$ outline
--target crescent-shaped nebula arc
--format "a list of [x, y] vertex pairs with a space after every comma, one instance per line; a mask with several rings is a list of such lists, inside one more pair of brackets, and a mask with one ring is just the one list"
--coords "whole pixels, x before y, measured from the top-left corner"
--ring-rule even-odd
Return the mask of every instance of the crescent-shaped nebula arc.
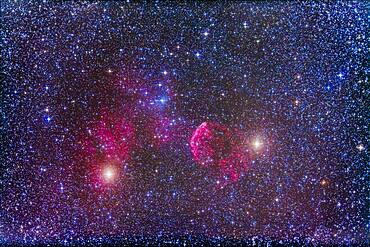
[[237, 181], [243, 172], [247, 171], [251, 163], [251, 159], [248, 150], [244, 148], [238, 137], [239, 133], [235, 130], [232, 130], [221, 124], [213, 122], [203, 122], [193, 133], [189, 143], [194, 160], [201, 166], [215, 170], [223, 179], [224, 183], [218, 182], [223, 185], [228, 183]]

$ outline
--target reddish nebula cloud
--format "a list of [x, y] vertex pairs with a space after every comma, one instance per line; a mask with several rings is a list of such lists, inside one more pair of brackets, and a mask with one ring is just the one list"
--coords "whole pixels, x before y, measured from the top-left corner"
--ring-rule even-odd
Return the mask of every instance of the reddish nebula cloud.
[[204, 166], [208, 166], [216, 164], [229, 155], [230, 155], [231, 143], [231, 134], [229, 130], [225, 127], [219, 124], [210, 122], [204, 122], [195, 130], [191, 138], [190, 144], [192, 153], [195, 160], [200, 164]]
[[103, 114], [100, 121], [99, 121], [89, 129], [87, 135], [83, 137], [82, 145], [83, 151], [83, 155], [85, 158], [94, 183], [99, 185], [104, 184], [104, 172], [107, 167], [115, 171], [114, 177], [119, 175], [123, 169], [124, 163], [130, 159], [132, 150], [133, 150], [136, 144], [135, 129], [133, 124], [128, 120], [126, 118], [110, 114]]
[[190, 142], [191, 151], [196, 162], [202, 166], [216, 169], [220, 173], [222, 177], [227, 178], [228, 181], [236, 181], [240, 176], [250, 165], [249, 151], [243, 148], [242, 144], [237, 137], [239, 133], [231, 130], [225, 126], [217, 123], [209, 122], [203, 122], [193, 133]]
[[132, 147], [135, 142], [134, 127], [131, 122], [122, 117], [114, 117], [104, 116], [102, 121], [99, 122], [96, 129], [96, 136], [92, 139], [93, 143], [98, 145], [98, 149], [105, 154], [108, 158], [118, 158], [119, 160], [126, 161], [130, 156], [130, 151]]

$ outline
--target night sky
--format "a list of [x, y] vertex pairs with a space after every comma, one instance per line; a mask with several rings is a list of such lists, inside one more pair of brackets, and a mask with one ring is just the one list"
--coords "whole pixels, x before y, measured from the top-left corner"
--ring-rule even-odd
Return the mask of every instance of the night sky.
[[225, 243], [226, 239], [276, 241], [310, 243], [364, 243], [369, 241], [369, 128], [370, 124], [368, 66], [369, 37], [368, 10], [365, 2], [314, 3], [244, 2], [133, 3], [119, 2], [53, 3], [45, 1], [6, 1], [1, 3], [1, 105], [0, 244], [21, 243], [111, 243], [114, 239], [158, 243], [195, 243], [196, 239], [207, 239], [213, 243]]

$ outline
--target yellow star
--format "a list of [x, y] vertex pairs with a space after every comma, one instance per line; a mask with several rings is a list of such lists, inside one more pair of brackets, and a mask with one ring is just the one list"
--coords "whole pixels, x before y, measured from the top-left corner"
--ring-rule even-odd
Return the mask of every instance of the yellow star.
[[252, 141], [252, 145], [254, 150], [257, 151], [261, 149], [263, 145], [263, 142], [258, 138], [257, 138]]
[[107, 182], [113, 182], [117, 175], [116, 169], [113, 168], [115, 167], [108, 166], [103, 169], [103, 179]]

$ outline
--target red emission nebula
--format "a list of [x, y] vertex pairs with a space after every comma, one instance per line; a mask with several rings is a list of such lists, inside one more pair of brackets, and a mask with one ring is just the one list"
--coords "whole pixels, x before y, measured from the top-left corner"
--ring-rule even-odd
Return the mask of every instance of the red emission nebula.
[[[124, 168], [130, 161], [133, 152], [142, 146], [150, 145], [154, 148], [159, 148], [164, 143], [172, 142], [177, 138], [173, 138], [176, 134], [176, 128], [182, 128], [176, 125], [175, 130], [169, 131], [162, 125], [169, 125], [169, 121], [167, 117], [163, 117], [163, 121], [148, 121], [146, 132], [147, 137], [143, 139], [137, 137], [137, 127], [133, 118], [115, 113], [115, 114], [105, 112], [100, 116], [100, 120], [95, 122], [92, 126], [88, 128], [87, 134], [81, 140], [83, 156], [88, 169], [88, 173], [93, 185], [97, 188], [111, 187], [119, 178], [121, 181], [124, 176]], [[199, 166], [209, 170], [211, 173], [220, 178], [218, 184], [222, 187], [229, 183], [238, 181], [242, 174], [248, 171], [251, 166], [252, 154], [249, 148], [252, 145], [247, 145], [244, 136], [240, 130], [233, 130], [221, 124], [213, 122], [204, 122], [194, 130], [190, 139], [190, 150], [194, 160]], [[160, 135], [158, 131], [166, 133]], [[144, 117], [147, 117], [144, 112]]]
[[135, 128], [132, 123], [124, 118], [111, 115], [105, 113], [102, 116], [101, 120], [96, 123], [92, 128], [88, 130], [88, 134], [82, 141], [84, 156], [88, 157], [87, 164], [91, 172], [91, 179], [96, 186], [99, 186], [103, 184], [109, 184], [115, 180], [118, 177], [122, 170], [122, 165], [130, 159], [131, 152], [136, 144]]
[[83, 163], [87, 177], [93, 186], [98, 189], [111, 188], [121, 183], [126, 184], [125, 175], [127, 167], [136, 166], [136, 162], [133, 158], [133, 153], [146, 149], [155, 151], [166, 145], [174, 145], [188, 141], [193, 159], [200, 167], [206, 169], [217, 181], [217, 185], [222, 187], [229, 183], [236, 182], [251, 167], [253, 155], [262, 146], [262, 141], [258, 140], [255, 144], [251, 143], [249, 134], [238, 129], [233, 129], [223, 124], [212, 121], [203, 122], [199, 126], [192, 130], [184, 118], [180, 116], [178, 112], [166, 111], [165, 105], [169, 99], [175, 100], [177, 94], [174, 90], [170, 89], [159, 83], [155, 87], [147, 80], [141, 78], [133, 80], [122, 75], [111, 80], [121, 82], [114, 83], [109, 90], [117, 93], [118, 102], [124, 102], [128, 100], [130, 104], [123, 107], [119, 103], [111, 108], [102, 108], [99, 115], [95, 116], [80, 139]]
[[251, 160], [248, 149], [244, 148], [243, 142], [240, 140], [238, 131], [232, 131], [228, 128], [220, 124], [211, 122], [203, 122], [193, 133], [190, 142], [191, 151], [196, 162], [202, 166], [212, 169], [217, 173], [233, 182], [237, 181], [243, 172], [244, 172], [251, 166]]

